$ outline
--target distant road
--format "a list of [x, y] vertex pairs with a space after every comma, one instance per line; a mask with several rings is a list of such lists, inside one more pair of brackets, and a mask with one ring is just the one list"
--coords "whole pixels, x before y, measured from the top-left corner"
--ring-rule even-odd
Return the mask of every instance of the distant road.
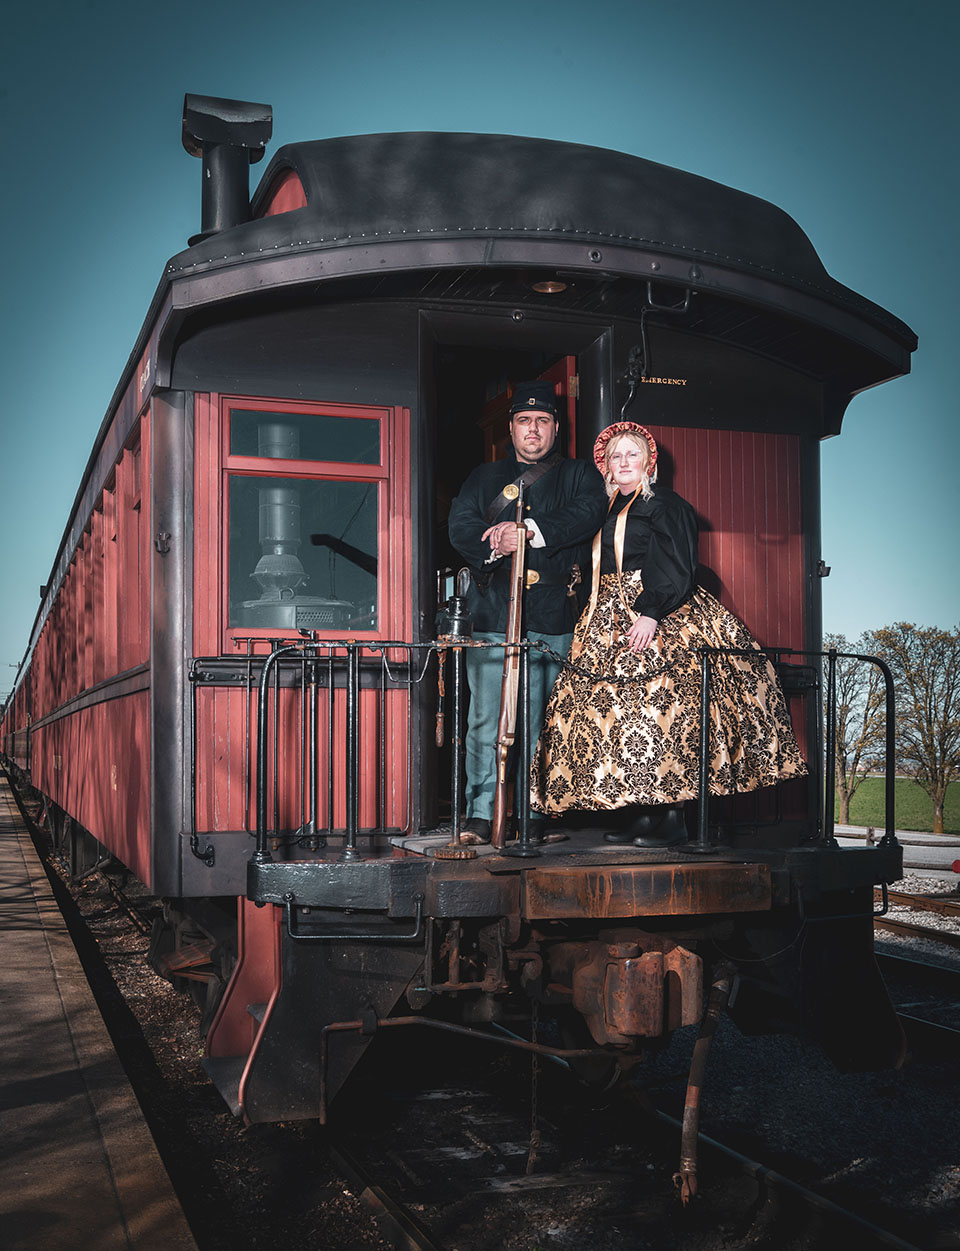
[[[904, 866], [909, 868], [951, 871], [954, 863], [960, 861], [960, 837], [953, 835], [940, 835], [924, 832], [896, 830], [896, 836], [904, 850]], [[837, 824], [834, 829], [841, 846], [853, 846], [866, 843], [868, 835], [867, 827]], [[875, 829], [874, 838], [878, 841], [883, 833], [883, 827]]]

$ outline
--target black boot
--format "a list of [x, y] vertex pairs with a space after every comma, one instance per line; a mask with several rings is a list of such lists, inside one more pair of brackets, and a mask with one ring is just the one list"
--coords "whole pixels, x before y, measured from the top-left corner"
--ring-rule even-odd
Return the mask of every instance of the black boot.
[[[548, 825], [544, 818], [540, 815], [531, 814], [528, 821], [528, 838], [531, 843], [550, 844], [568, 840], [568, 835], [563, 833], [552, 824]], [[520, 833], [518, 825], [517, 834], [518, 838]]]
[[489, 844], [491, 840], [491, 832], [492, 824], [489, 819], [477, 817], [470, 817], [461, 823], [461, 842], [468, 844]]
[[603, 839], [608, 843], [620, 845], [628, 845], [633, 843], [634, 835], [629, 827], [622, 830], [608, 831], [603, 834]]
[[689, 840], [683, 813], [684, 803], [661, 805], [652, 810], [645, 823], [637, 822], [633, 845], [640, 847], [656, 848], [667, 847]]
[[603, 837], [606, 842], [618, 845], [631, 845], [638, 835], [648, 832], [652, 818], [652, 814], [658, 814], [657, 820], [659, 820], [659, 808], [638, 805], [634, 807], [629, 819], [622, 829], [605, 832]]

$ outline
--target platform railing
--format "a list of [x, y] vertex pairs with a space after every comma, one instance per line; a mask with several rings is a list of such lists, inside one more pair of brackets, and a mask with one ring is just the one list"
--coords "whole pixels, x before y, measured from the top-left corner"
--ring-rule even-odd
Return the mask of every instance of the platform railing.
[[[271, 654], [247, 659], [246, 687], [256, 695], [255, 715], [246, 728], [248, 779], [252, 773], [257, 857], [269, 859], [283, 840], [316, 852], [332, 838], [342, 839], [341, 860], [359, 859], [359, 836], [377, 833], [413, 833], [415, 763], [420, 757], [414, 738], [417, 718], [431, 703], [416, 697], [423, 680], [438, 681], [437, 746], [450, 734], [451, 848], [461, 849], [461, 809], [465, 786], [462, 751], [466, 696], [463, 659], [467, 646], [504, 650], [502, 644], [447, 637], [418, 644], [394, 641], [307, 640], [275, 645]], [[877, 657], [845, 653], [768, 649], [778, 658], [789, 656], [817, 662], [821, 670], [827, 729], [816, 836], [818, 843], [835, 846], [833, 800], [837, 712], [836, 673], [838, 660], [852, 660], [878, 666], [886, 687], [886, 828], [879, 845], [896, 844], [894, 829], [895, 726], [893, 680], [889, 668]], [[710, 827], [709, 779], [711, 704], [715, 669], [724, 656], [767, 657], [767, 650], [705, 647], [699, 650], [701, 679], [697, 834], [687, 850], [706, 852], [715, 849], [719, 838]], [[519, 645], [521, 674], [515, 750], [512, 755], [516, 778], [518, 839], [506, 849], [513, 855], [537, 856], [541, 849], [529, 826], [526, 797], [534, 744], [529, 717], [529, 670], [531, 650], [547, 652], [543, 644], [525, 640]], [[386, 793], [401, 764], [404, 771], [405, 802], [387, 812]], [[299, 806], [291, 817], [289, 752], [298, 752]], [[387, 717], [387, 696], [402, 692], [401, 699]], [[212, 682], [215, 676], [197, 668], [198, 676]], [[344, 815], [343, 823], [335, 822], [335, 807]], [[281, 701], [285, 706], [286, 729], [281, 719]], [[361, 825], [361, 806], [369, 818]], [[449, 682], [444, 683], [449, 654]], [[819, 747], [810, 755], [821, 758]]]
[[[386, 641], [313, 640], [278, 646], [262, 661], [256, 689], [256, 736], [248, 735], [248, 756], [254, 757], [257, 856], [268, 855], [270, 839], [287, 838], [316, 851], [332, 837], [342, 838], [342, 860], [359, 859], [358, 838], [362, 831], [409, 830], [413, 809], [413, 692], [426, 673], [435, 646]], [[281, 809], [290, 810], [290, 776], [281, 757], [281, 745], [298, 752], [299, 822], [281, 821]], [[398, 769], [403, 769], [404, 804], [388, 803], [385, 780], [396, 777]], [[295, 711], [295, 724], [284, 731], [281, 719], [281, 691], [293, 688], [293, 697], [287, 700], [287, 715]], [[361, 827], [361, 808], [373, 804], [373, 820]], [[320, 759], [325, 761], [326, 777], [320, 782]], [[342, 825], [335, 819], [338, 806], [345, 817]], [[360, 759], [373, 744], [374, 758]], [[321, 707], [320, 690], [327, 692]]]
[[[897, 845], [895, 833], [895, 700], [893, 676], [887, 664], [876, 656], [829, 651], [805, 651], [793, 649], [775, 649], [778, 657], [786, 655], [819, 660], [826, 671], [826, 688], [824, 694], [825, 742], [818, 824], [818, 841], [823, 845], [838, 846], [835, 834], [835, 784], [837, 712], [836, 677], [838, 660], [850, 660], [875, 665], [883, 676], [885, 687], [885, 828], [879, 847]], [[712, 848], [709, 827], [709, 779], [710, 699], [713, 658], [723, 656], [757, 657], [758, 653], [752, 649], [704, 647], [699, 649], [701, 665], [699, 803], [696, 850], [706, 852]]]
[[[460, 846], [460, 810], [465, 787], [462, 751], [465, 702], [463, 651], [468, 646], [503, 650], [502, 644], [443, 639], [419, 644], [392, 641], [371, 643], [322, 640], [284, 644], [257, 661], [255, 735], [248, 729], [247, 752], [253, 763], [256, 821], [256, 857], [269, 860], [272, 840], [291, 839], [313, 850], [326, 846], [329, 837], [342, 837], [341, 861], [361, 858], [357, 839], [363, 834], [412, 831], [415, 689], [435, 672], [443, 691], [442, 671], [448, 651], [452, 655], [450, 695], [438, 703], [437, 746], [449, 727], [451, 743], [451, 843]], [[298, 721], [286, 737], [288, 747], [299, 744], [300, 820], [296, 829], [281, 821], [285, 775], [281, 753], [280, 692], [292, 686], [298, 690]], [[516, 764], [518, 794], [523, 780], [529, 777], [532, 749], [529, 725], [529, 653], [532, 643], [521, 642]], [[388, 823], [384, 792], [400, 758], [404, 760], [406, 800], [403, 820]], [[388, 740], [387, 693], [402, 690], [406, 693], [401, 725], [393, 725], [404, 736], [404, 751], [398, 753], [396, 739]], [[518, 804], [519, 840], [509, 850], [514, 855], [538, 854], [530, 833], [526, 803]], [[376, 793], [376, 816], [372, 825], [361, 826], [360, 810], [363, 791]], [[360, 760], [371, 722], [376, 730], [377, 758]], [[334, 828], [334, 796], [341, 794], [345, 825]], [[328, 693], [323, 712], [318, 711], [318, 690], [322, 685]], [[321, 787], [317, 761], [326, 760], [327, 775]], [[343, 712], [341, 738], [337, 725], [339, 710]], [[363, 700], [362, 695], [375, 690], [375, 700]]]

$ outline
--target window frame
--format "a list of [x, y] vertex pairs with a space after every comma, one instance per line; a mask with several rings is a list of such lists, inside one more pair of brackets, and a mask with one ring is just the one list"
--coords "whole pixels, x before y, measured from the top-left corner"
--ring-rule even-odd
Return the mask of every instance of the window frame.
[[[260, 396], [209, 395], [211, 415], [216, 414], [218, 470], [210, 477], [218, 486], [218, 578], [219, 584], [217, 634], [225, 654], [261, 652], [271, 640], [301, 638], [293, 628], [230, 626], [229, 547], [230, 538], [229, 481], [232, 476], [347, 482], [376, 485], [378, 570], [376, 599], [377, 629], [332, 629], [319, 632], [322, 637], [378, 641], [402, 637], [408, 632], [409, 605], [397, 578], [410, 549], [409, 466], [409, 410], [396, 407], [284, 400]], [[351, 462], [241, 456], [230, 453], [231, 414], [252, 411], [301, 416], [326, 416], [379, 421], [379, 460], [375, 464]]]

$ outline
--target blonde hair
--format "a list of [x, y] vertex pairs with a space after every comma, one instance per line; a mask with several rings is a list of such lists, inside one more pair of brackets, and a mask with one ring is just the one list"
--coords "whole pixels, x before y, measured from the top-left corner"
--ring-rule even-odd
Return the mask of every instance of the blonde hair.
[[644, 465], [640, 475], [639, 491], [644, 500], [652, 499], [654, 495], [648, 470], [650, 458], [650, 449], [649, 445], [644, 437], [632, 431], [625, 431], [610, 439], [604, 451], [604, 460], [605, 468], [604, 477], [606, 492], [611, 499], [618, 493], [619, 489], [613, 481], [610, 459], [614, 450], [624, 441], [629, 441], [635, 444], [643, 453]]

